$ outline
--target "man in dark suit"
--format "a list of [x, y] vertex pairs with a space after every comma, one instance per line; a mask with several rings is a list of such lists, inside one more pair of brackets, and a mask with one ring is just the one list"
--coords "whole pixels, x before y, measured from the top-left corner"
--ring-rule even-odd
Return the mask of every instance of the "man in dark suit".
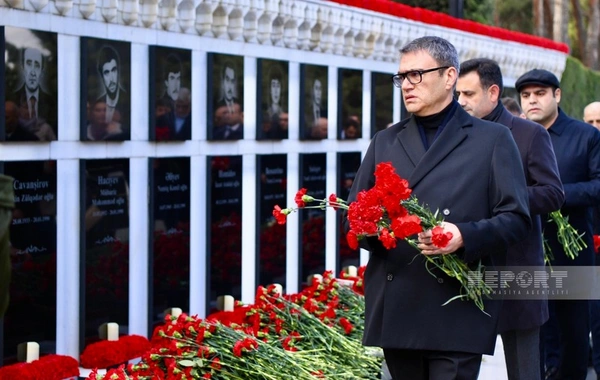
[[232, 107], [234, 103], [238, 103], [237, 84], [237, 76], [236, 69], [233, 63], [229, 61], [225, 61], [221, 70], [221, 78], [220, 97], [216, 104], [215, 109], [221, 106]]
[[125, 136], [124, 140], [128, 138], [130, 125], [129, 106], [129, 96], [127, 92], [121, 84], [120, 75], [121, 77], [120, 56], [112, 46], [106, 45], [99, 50], [97, 61], [97, 69], [102, 80], [104, 93], [95, 100], [105, 102], [107, 108], [106, 113], [106, 123], [116, 122], [120, 124]]
[[178, 99], [181, 86], [182, 64], [179, 58], [173, 54], [169, 54], [165, 59], [163, 70], [164, 88], [165, 90], [162, 99], [174, 109], [175, 107], [175, 103]]
[[[512, 115], [499, 100], [503, 87], [502, 73], [497, 63], [491, 59], [479, 58], [463, 62], [460, 67], [460, 74], [457, 86], [458, 101], [462, 108], [472, 116], [502, 124], [509, 128], [520, 152], [527, 185], [529, 204], [533, 227], [526, 239], [511, 247], [507, 254], [506, 266], [544, 266], [543, 244], [540, 216], [559, 209], [564, 201], [564, 195], [556, 161], [549, 134], [541, 125]], [[498, 330], [502, 337], [509, 380], [540, 380], [542, 375], [540, 368], [539, 335], [540, 328], [548, 318], [547, 300], [505, 300], [500, 315]]]
[[[411, 117], [377, 133], [373, 138], [357, 174], [349, 198], [353, 202], [359, 192], [374, 186], [374, 169], [379, 162], [391, 162], [400, 176], [407, 179], [414, 195], [432, 210], [439, 210], [446, 217], [442, 229], [453, 234], [446, 248], [438, 248], [431, 243], [431, 231], [419, 233], [419, 248], [422, 255], [441, 255], [454, 254], [474, 268], [481, 263], [488, 268], [504, 264], [507, 249], [526, 237], [531, 227], [525, 180], [518, 150], [508, 129], [501, 125], [473, 118], [464, 111], [453, 98], [459, 67], [458, 53], [452, 44], [440, 37], [421, 37], [402, 47], [399, 71], [393, 78], [395, 85], [402, 88], [403, 100]], [[376, 238], [361, 239], [361, 246], [371, 252], [365, 275], [365, 293], [366, 309], [363, 345], [383, 347], [386, 361], [394, 380], [423, 380], [476, 379], [480, 369], [482, 353], [493, 354], [496, 338], [496, 328], [501, 302], [484, 300], [486, 316], [473, 302], [454, 302], [441, 306], [460, 292], [460, 283], [439, 271], [435, 271], [436, 279], [426, 270], [424, 257], [405, 241], [398, 241], [396, 248], [387, 251]]]
[[[592, 363], [595, 371], [600, 380], [600, 300], [590, 300], [590, 320], [593, 349], [592, 356]], [[589, 124], [600, 130], [600, 103], [598, 100], [587, 105], [584, 110], [583, 120]], [[600, 235], [600, 203], [593, 208], [593, 231], [594, 235]], [[597, 252], [595, 258], [595, 265], [600, 267], [600, 253]]]
[[316, 78], [313, 83], [310, 94], [310, 103], [306, 107], [304, 113], [304, 119], [306, 135], [306, 139], [315, 139], [315, 134], [313, 130], [321, 128], [319, 125], [323, 123], [323, 119], [327, 123], [327, 108], [323, 107], [322, 102], [323, 86], [320, 79]]
[[[600, 132], [592, 126], [569, 117], [558, 107], [561, 97], [560, 83], [555, 75], [547, 70], [534, 69], [522, 75], [516, 82], [515, 86], [520, 95], [521, 105], [528, 119], [540, 123], [550, 134], [565, 194], [565, 201], [560, 211], [568, 219], [569, 223], [582, 235], [587, 245], [575, 259], [568, 258], [557, 237], [557, 227], [555, 223], [545, 223], [546, 217], [542, 217], [544, 236], [552, 251], [553, 258], [552, 266], [591, 266], [594, 262], [592, 238], [592, 208], [600, 203]], [[551, 363], [546, 360], [547, 379], [586, 379], [589, 350], [589, 302], [585, 300], [549, 300], [550, 318], [542, 328], [542, 336], [552, 337], [559, 340], [560, 356], [558, 363]], [[542, 343], [549, 344], [546, 339]]]
[[56, 140], [57, 113], [56, 100], [42, 88], [42, 81], [45, 70], [43, 55], [39, 49], [35, 48], [24, 48], [22, 51], [22, 64], [23, 86], [14, 93], [7, 96], [7, 100], [12, 101], [17, 104], [20, 110], [20, 122], [22, 126], [28, 130], [31, 134], [35, 134], [40, 141], [47, 141]]
[[214, 110], [214, 120], [213, 125], [212, 138], [218, 140], [234, 140], [243, 139], [243, 121], [241, 121], [243, 112], [242, 106], [239, 102], [237, 92], [237, 76], [234, 64], [229, 61], [225, 61], [221, 70], [221, 86], [220, 91], [221, 95], [220, 99], [216, 102]]

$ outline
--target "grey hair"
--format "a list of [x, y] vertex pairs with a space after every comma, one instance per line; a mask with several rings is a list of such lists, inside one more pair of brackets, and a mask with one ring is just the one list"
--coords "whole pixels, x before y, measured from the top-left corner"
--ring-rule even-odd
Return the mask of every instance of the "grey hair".
[[460, 67], [458, 54], [456, 48], [448, 41], [440, 37], [434, 36], [425, 36], [416, 39], [410, 42], [400, 49], [400, 54], [414, 53], [420, 51], [425, 51], [436, 61], [439, 66], [450, 66], [455, 68], [458, 72]]

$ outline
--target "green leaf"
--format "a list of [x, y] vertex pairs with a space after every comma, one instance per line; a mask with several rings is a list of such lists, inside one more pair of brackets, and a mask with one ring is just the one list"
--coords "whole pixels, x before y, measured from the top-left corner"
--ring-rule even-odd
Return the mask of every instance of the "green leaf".
[[183, 359], [178, 361], [178, 364], [183, 367], [193, 367], [196, 363], [194, 361], [186, 359]]

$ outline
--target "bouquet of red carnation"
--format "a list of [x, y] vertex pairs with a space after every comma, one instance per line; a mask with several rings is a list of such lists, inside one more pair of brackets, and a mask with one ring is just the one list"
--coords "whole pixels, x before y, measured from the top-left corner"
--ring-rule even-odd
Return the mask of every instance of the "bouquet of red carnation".
[[600, 253], [600, 235], [594, 235], [593, 238], [595, 251], [596, 253]]
[[[426, 207], [421, 205], [410, 189], [407, 181], [399, 176], [389, 161], [377, 164], [375, 171], [375, 185], [370, 189], [359, 192], [355, 201], [348, 205], [346, 201], [332, 194], [326, 199], [316, 199], [307, 194], [307, 189], [300, 189], [296, 195], [295, 200], [297, 207], [283, 209], [276, 204], [272, 214], [279, 223], [284, 225], [287, 215], [299, 209], [312, 208], [324, 209], [328, 208], [347, 210], [349, 226], [347, 241], [351, 248], [358, 249], [360, 240], [376, 235], [386, 249], [396, 248], [397, 239], [403, 239], [417, 249], [417, 242], [413, 235], [431, 229], [433, 245], [444, 248], [452, 238], [452, 234], [443, 230], [442, 226], [443, 220], [437, 212], [433, 213]], [[473, 300], [480, 310], [484, 310], [483, 297], [491, 295], [491, 289], [484, 281], [482, 276], [471, 276], [473, 270], [454, 254], [433, 256], [425, 255], [426, 260], [426, 268], [431, 275], [436, 277], [432, 270], [432, 265], [461, 283], [461, 293], [449, 300], [445, 304], [457, 299]], [[485, 269], [480, 263], [477, 270], [481, 272]]]
[[52, 354], [41, 357], [29, 363], [18, 363], [6, 366], [0, 368], [0, 379], [9, 379], [32, 380], [42, 379], [49, 380], [60, 380], [79, 376], [79, 365], [76, 359], [69, 356]]
[[94, 368], [106, 368], [119, 365], [133, 359], [140, 357], [150, 350], [151, 345], [148, 339], [142, 336], [136, 335], [131, 335], [127, 336], [122, 336], [116, 341], [102, 340], [91, 344], [86, 347], [80, 357], [80, 362], [83, 368], [93, 369]]

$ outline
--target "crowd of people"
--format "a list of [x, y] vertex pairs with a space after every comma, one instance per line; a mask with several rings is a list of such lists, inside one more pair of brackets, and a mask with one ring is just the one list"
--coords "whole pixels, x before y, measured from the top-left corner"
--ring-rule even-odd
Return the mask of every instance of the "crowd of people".
[[[498, 268], [545, 268], [544, 244], [552, 249], [551, 265], [593, 269], [593, 264], [600, 265], [600, 257], [594, 254], [593, 236], [600, 227], [600, 102], [591, 103], [585, 110], [584, 122], [568, 116], [560, 107], [562, 93], [558, 77], [546, 70], [534, 69], [522, 74], [515, 83], [519, 101], [503, 97], [503, 78], [499, 65], [493, 60], [480, 57], [460, 63], [456, 48], [443, 38], [426, 36], [411, 41], [400, 50], [400, 66], [392, 82], [402, 90], [402, 99], [410, 117], [375, 134], [355, 178], [349, 197], [351, 203], [360, 192], [373, 186], [375, 168], [378, 163], [391, 162], [400, 176], [407, 179], [414, 195], [433, 210], [444, 210], [443, 232], [450, 232], [452, 236], [447, 246], [440, 248], [433, 243], [431, 230], [418, 234], [418, 247], [423, 255], [456, 255], [475, 269], [479, 264], [492, 271]], [[457, 379], [466, 380], [477, 379], [483, 354], [492, 354], [498, 334], [502, 337], [509, 380], [586, 380], [590, 361], [600, 377], [600, 300], [526, 297], [486, 300], [484, 314], [471, 302], [445, 302], [459, 290], [458, 282], [437, 272], [437, 282], [415, 256], [414, 247], [402, 241], [392, 250], [385, 249], [376, 236], [360, 240], [361, 247], [371, 252], [365, 276], [366, 317], [363, 341], [365, 345], [382, 347], [389, 372], [394, 380]], [[548, 215], [559, 209], [588, 245], [574, 259], [568, 258], [557, 236], [557, 225], [548, 221]], [[590, 334], [593, 341], [593, 352], [590, 356]], [[592, 282], [584, 286], [599, 287]]]

